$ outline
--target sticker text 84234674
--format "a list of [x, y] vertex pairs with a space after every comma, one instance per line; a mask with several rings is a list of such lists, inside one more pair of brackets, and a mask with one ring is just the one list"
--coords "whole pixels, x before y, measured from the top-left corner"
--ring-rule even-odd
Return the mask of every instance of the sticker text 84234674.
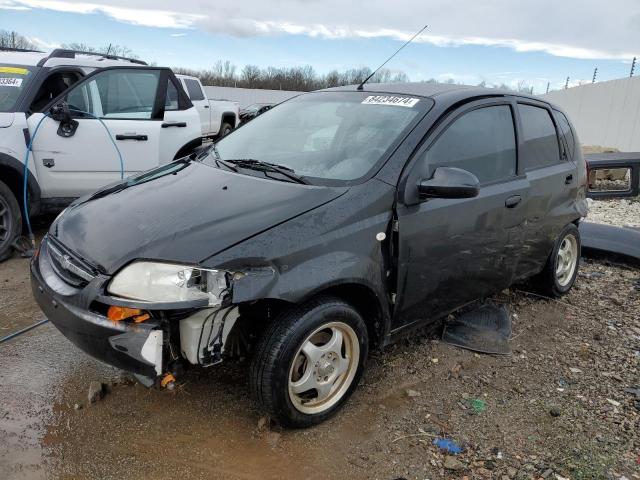
[[399, 96], [383, 95], [373, 95], [367, 97], [361, 102], [362, 104], [377, 105], [382, 105], [397, 106], [406, 107], [410, 108], [416, 105], [420, 100], [417, 98]]

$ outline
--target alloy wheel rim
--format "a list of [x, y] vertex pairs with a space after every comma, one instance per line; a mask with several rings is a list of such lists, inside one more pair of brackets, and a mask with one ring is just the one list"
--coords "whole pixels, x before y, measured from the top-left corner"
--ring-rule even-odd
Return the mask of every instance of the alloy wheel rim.
[[576, 237], [572, 235], [567, 235], [562, 241], [557, 253], [556, 264], [556, 278], [560, 286], [563, 287], [567, 286], [570, 282], [574, 274], [576, 268], [578, 257], [578, 250]]
[[358, 368], [360, 356], [360, 347], [357, 335], [350, 326], [342, 322], [330, 322], [318, 328], [305, 338], [295, 355], [289, 371], [288, 384], [289, 397], [294, 407], [299, 411], [306, 414], [316, 414], [324, 412], [332, 407], [345, 395], [352, 383]]
[[4, 246], [12, 237], [12, 227], [11, 214], [7, 203], [4, 198], [0, 197], [0, 247]]

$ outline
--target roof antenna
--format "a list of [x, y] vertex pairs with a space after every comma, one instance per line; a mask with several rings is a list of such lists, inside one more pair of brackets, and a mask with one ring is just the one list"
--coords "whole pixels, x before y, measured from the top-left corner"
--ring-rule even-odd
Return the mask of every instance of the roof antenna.
[[364, 84], [372, 78], [375, 74], [404, 48], [423, 32], [429, 26], [426, 25], [421, 29], [410, 39], [406, 42], [399, 48], [383, 63], [376, 69], [363, 81], [359, 85], [356, 89], [360, 91], [363, 90]]

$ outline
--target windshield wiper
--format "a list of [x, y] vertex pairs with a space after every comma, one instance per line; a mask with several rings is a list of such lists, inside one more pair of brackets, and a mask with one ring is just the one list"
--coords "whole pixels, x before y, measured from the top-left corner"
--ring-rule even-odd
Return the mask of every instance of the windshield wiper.
[[292, 169], [285, 166], [262, 161], [254, 159], [235, 159], [226, 161], [242, 168], [252, 169], [265, 172], [278, 173], [298, 183], [305, 184], [309, 184], [309, 182], [305, 180]]

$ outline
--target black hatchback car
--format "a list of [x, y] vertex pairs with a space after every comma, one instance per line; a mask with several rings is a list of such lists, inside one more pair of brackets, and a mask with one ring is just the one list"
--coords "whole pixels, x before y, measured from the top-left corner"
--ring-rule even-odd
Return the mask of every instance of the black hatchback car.
[[53, 223], [32, 263], [32, 290], [43, 311], [64, 335], [92, 356], [152, 381], [167, 382], [189, 365], [212, 365], [235, 355], [249, 356], [251, 389], [266, 411], [285, 426], [301, 427], [319, 423], [336, 412], [359, 384], [370, 348], [384, 346], [416, 327], [440, 318], [474, 300], [496, 293], [516, 282], [528, 280], [548, 295], [565, 295], [575, 281], [580, 253], [579, 221], [586, 215], [586, 168], [575, 132], [563, 111], [539, 99], [498, 90], [424, 84], [378, 85], [339, 88], [304, 94], [280, 104], [202, 152], [123, 181], [75, 202]]

